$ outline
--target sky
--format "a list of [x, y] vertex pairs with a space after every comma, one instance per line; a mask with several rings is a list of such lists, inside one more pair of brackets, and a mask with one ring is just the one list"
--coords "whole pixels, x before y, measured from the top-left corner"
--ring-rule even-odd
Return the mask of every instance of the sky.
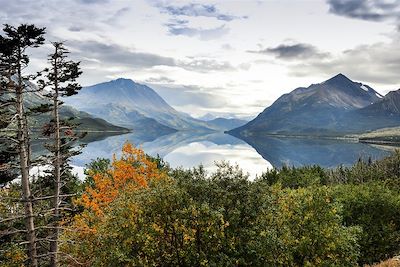
[[36, 71], [46, 67], [46, 55], [52, 51], [50, 41], [64, 41], [71, 52], [71, 58], [80, 61], [83, 72], [79, 82], [86, 86], [122, 77], [146, 84], [153, 88], [173, 107], [196, 117], [209, 113], [220, 116], [252, 117], [256, 115], [270, 105], [280, 96], [298, 87], [322, 82], [339, 73], [343, 73], [352, 80], [366, 83], [382, 94], [400, 88], [400, 0], [290, 0], [262, 1], [258, 0], [212, 1], [121, 0], [0, 0], [0, 22], [17, 26], [21, 23], [33, 24], [46, 28], [47, 45], [31, 51], [31, 64], [27, 71]]

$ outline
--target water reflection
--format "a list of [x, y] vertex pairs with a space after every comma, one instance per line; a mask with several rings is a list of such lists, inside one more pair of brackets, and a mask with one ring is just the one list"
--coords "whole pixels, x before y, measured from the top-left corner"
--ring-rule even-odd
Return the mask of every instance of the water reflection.
[[142, 148], [148, 154], [154, 156], [158, 155], [163, 158], [173, 167], [178, 167], [191, 168], [202, 164], [207, 170], [211, 171], [216, 169], [215, 162], [222, 161], [228, 161], [233, 164], [238, 164], [244, 171], [249, 173], [253, 177], [272, 167], [270, 163], [262, 158], [256, 151], [256, 150], [241, 140], [229, 135], [221, 133], [211, 133], [182, 131], [168, 135], [160, 136], [156, 138], [150, 138], [146, 134], [137, 132], [123, 135], [109, 137], [102, 140], [90, 142], [80, 155], [76, 156], [71, 163], [81, 172], [84, 165], [97, 158], [111, 158], [113, 154], [119, 155], [122, 145], [128, 141]]
[[143, 148], [146, 153], [153, 156], [159, 155], [167, 161], [173, 167], [180, 167], [189, 168], [203, 164], [206, 169], [211, 170], [216, 169], [215, 162], [225, 160], [238, 165], [253, 177], [272, 167], [280, 167], [284, 165], [295, 166], [312, 165], [317, 164], [324, 167], [335, 167], [339, 165], [350, 165], [357, 161], [360, 157], [365, 158], [379, 159], [391, 153], [381, 148], [358, 143], [336, 140], [304, 139], [299, 139], [264, 137], [242, 137], [243, 140], [223, 133], [179, 132], [162, 136], [150, 136], [145, 133], [136, 132], [132, 133], [104, 138], [104, 136], [90, 137], [90, 142], [80, 155], [74, 158], [72, 163], [82, 172], [82, 167], [94, 159], [99, 158], [111, 158], [113, 154], [118, 155], [123, 144], [127, 141]]
[[284, 165], [291, 166], [318, 165], [327, 168], [332, 168], [341, 165], [351, 165], [361, 158], [365, 160], [369, 158], [373, 160], [379, 159], [390, 154], [391, 152], [380, 147], [360, 143], [352, 141], [340, 140], [308, 138], [278, 138], [263, 136], [265, 137], [242, 137], [244, 141], [256, 149], [256, 150], [263, 158], [271, 163], [275, 167], [280, 167]]

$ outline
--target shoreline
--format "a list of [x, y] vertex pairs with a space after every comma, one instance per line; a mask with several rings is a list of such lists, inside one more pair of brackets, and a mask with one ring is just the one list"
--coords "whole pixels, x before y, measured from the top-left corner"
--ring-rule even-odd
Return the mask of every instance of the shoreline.
[[368, 138], [364, 138], [360, 137], [361, 135], [357, 136], [356, 134], [352, 135], [338, 136], [333, 136], [311, 135], [300, 135], [292, 134], [294, 135], [286, 134], [277, 134], [269, 133], [249, 135], [240, 135], [232, 134], [228, 132], [224, 132], [238, 138], [246, 138], [251, 137], [255, 138], [260, 137], [285, 138], [290, 139], [290, 138], [295, 139], [311, 139], [330, 140], [345, 141], [355, 143], [374, 144], [378, 145], [399, 146], [400, 148], [400, 141], [394, 141], [390, 140], [391, 136], [385, 137], [388, 139], [376, 140]]

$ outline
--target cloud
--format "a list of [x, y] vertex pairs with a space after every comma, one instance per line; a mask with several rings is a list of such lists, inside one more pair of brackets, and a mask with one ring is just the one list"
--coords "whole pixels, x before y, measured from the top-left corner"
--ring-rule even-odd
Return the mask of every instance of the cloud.
[[[215, 5], [194, 3], [179, 6], [175, 5], [165, 4], [164, 2], [156, 1], [155, 6], [163, 13], [168, 14], [174, 17], [169, 22], [164, 25], [168, 27], [168, 32], [172, 35], [179, 35], [191, 37], [199, 37], [200, 39], [205, 41], [217, 39], [225, 35], [229, 32], [229, 28], [225, 24], [231, 21], [238, 19], [247, 19], [246, 15], [241, 17], [223, 13], [217, 9]], [[194, 27], [189, 25], [190, 22], [188, 18], [199, 17], [213, 18], [219, 21], [223, 21], [225, 23], [216, 27], [205, 28], [201, 27]]]
[[171, 20], [171, 22], [164, 25], [168, 27], [168, 32], [172, 35], [181, 35], [191, 37], [198, 37], [202, 40], [206, 41], [210, 40], [217, 39], [229, 33], [229, 28], [227, 28], [225, 24], [218, 27], [210, 28], [207, 29], [201, 28], [188, 27], [188, 21], [186, 20]]
[[110, 25], [115, 25], [115, 22], [119, 20], [120, 18], [131, 10], [131, 8], [127, 7], [125, 7], [118, 10], [109, 18], [104, 20], [104, 22]]
[[234, 50], [234, 49], [230, 44], [226, 43], [221, 46], [222, 49], [230, 51], [230, 50]]
[[227, 61], [219, 61], [214, 59], [204, 58], [197, 58], [193, 57], [182, 59], [176, 59], [151, 53], [140, 52], [114, 44], [106, 44], [95, 41], [90, 41], [84, 42], [76, 41], [67, 43], [73, 52], [72, 55], [77, 59], [81, 59], [86, 66], [95, 66], [98, 68], [103, 68], [131, 70], [141, 70], [158, 66], [164, 66], [181, 68], [190, 71], [202, 73], [221, 71], [232, 71], [237, 69]]
[[229, 105], [228, 101], [215, 93], [222, 88], [208, 88], [202, 87], [195, 85], [181, 85], [177, 84], [173, 85], [163, 85], [152, 83], [148, 84], [158, 92], [169, 104], [179, 108], [188, 104], [194, 106], [198, 108], [220, 108]]
[[151, 77], [147, 79], [144, 81], [145, 83], [156, 84], [171, 84], [175, 83], [175, 80], [173, 79], [168, 78], [168, 77], [161, 76], [159, 77]]
[[82, 28], [77, 26], [72, 26], [68, 28], [68, 30], [74, 32], [78, 32], [82, 31]]
[[390, 43], [378, 43], [370, 45], [362, 45], [346, 51], [337, 57], [326, 60], [322, 60], [315, 59], [290, 66], [290, 75], [301, 76], [306, 76], [312, 73], [331, 75], [341, 72], [351, 76], [355, 79], [372, 83], [378, 83], [387, 85], [400, 84], [399, 74], [400, 66], [400, 49], [399, 40], [394, 40]]
[[100, 4], [107, 3], [110, 1], [108, 0], [75, 0], [79, 3], [86, 4]]
[[233, 65], [226, 61], [219, 61], [212, 59], [207, 59], [205, 58], [201, 59], [195, 58], [191, 58], [191, 59], [178, 62], [178, 66], [190, 71], [202, 72], [203, 73], [207, 72], [220, 71], [233, 71], [237, 69], [233, 66]]
[[347, 17], [371, 21], [381, 21], [385, 20], [390, 19], [400, 20], [400, 2], [396, 0], [392, 1], [384, 0], [327, 0], [330, 7], [329, 11], [334, 14]]
[[175, 61], [173, 58], [161, 56], [156, 54], [135, 51], [115, 44], [106, 44], [94, 41], [90, 41], [82, 42], [76, 41], [74, 42], [68, 42], [68, 46], [73, 47], [74, 51], [73, 55], [79, 58], [83, 57], [97, 60], [101, 63], [111, 66], [125, 66], [138, 69], [159, 66], [176, 66]]
[[274, 56], [280, 59], [290, 60], [295, 59], [301, 59], [315, 57], [326, 57], [330, 54], [320, 52], [317, 48], [309, 44], [299, 43], [293, 44], [282, 44], [276, 47], [268, 48], [255, 51], [247, 51], [253, 53], [265, 54], [269, 54]]
[[157, 3], [156, 5], [162, 13], [166, 13], [175, 16], [199, 17], [211, 17], [223, 21], [231, 21], [235, 19], [246, 18], [223, 13], [218, 10], [215, 5], [211, 5], [194, 3], [189, 4], [180, 6], [169, 5], [165, 5], [162, 3]]

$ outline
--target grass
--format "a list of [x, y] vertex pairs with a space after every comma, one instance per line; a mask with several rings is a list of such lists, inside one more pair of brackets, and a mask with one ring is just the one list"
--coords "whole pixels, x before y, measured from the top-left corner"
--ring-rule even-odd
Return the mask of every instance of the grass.
[[396, 257], [373, 265], [367, 266], [364, 267], [400, 267], [400, 257]]

